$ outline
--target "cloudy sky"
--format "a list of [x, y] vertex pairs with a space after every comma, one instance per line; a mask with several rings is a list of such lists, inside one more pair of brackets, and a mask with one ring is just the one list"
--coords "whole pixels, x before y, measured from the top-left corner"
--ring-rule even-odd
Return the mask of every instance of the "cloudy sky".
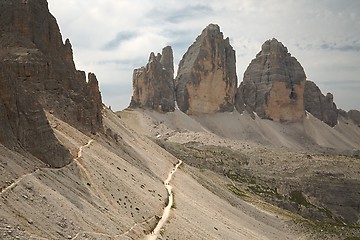
[[229, 37], [237, 55], [237, 71], [239, 83], [242, 81], [243, 73], [250, 62], [260, 50], [262, 43], [268, 39], [276, 38], [284, 44], [292, 55], [302, 64], [308, 79], [314, 81], [324, 93], [331, 92], [338, 107], [345, 110], [360, 109], [360, 1], [356, 0], [257, 0], [184, 0], [180, 1], [170, 0], [70, 0], [66, 1], [48, 0], [51, 13], [56, 17], [64, 39], [69, 38], [73, 46], [75, 62], [78, 69], [88, 72], [95, 72], [99, 80], [104, 102], [115, 110], [120, 110], [128, 106], [131, 97], [133, 69], [143, 66], [147, 63], [150, 52], [160, 52], [163, 47], [169, 45], [173, 47], [175, 64], [177, 65], [187, 49], [206, 26], [210, 23], [218, 24], [225, 37]]

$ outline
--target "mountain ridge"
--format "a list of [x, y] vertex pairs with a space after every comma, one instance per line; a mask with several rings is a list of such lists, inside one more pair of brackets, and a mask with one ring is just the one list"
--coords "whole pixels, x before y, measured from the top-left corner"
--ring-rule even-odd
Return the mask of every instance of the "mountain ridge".
[[[339, 111], [348, 118], [357, 114], [348, 114], [336, 106], [331, 93], [324, 95], [315, 83], [306, 79], [305, 71], [295, 57], [291, 55], [286, 47], [275, 38], [266, 40], [260, 51], [250, 63], [239, 86], [237, 86], [236, 63], [235, 52], [229, 42], [229, 38], [224, 39], [219, 26], [215, 24], [209, 24], [196, 39], [184, 55], [179, 64], [178, 73], [174, 80], [175, 87], [172, 86], [165, 91], [157, 92], [168, 92], [168, 99], [161, 98], [163, 102], [173, 102], [173, 94], [176, 99], [176, 105], [183, 111], [191, 115], [195, 115], [237, 110], [241, 113], [245, 110], [254, 117], [254, 113], [263, 118], [278, 121], [299, 121], [306, 117], [306, 111], [333, 128], [338, 122]], [[133, 77], [133, 89], [141, 88], [146, 95], [146, 87], [140, 82], [136, 82], [136, 77]], [[146, 98], [138, 101], [137, 105], [130, 103], [130, 107], [135, 108], [141, 106], [146, 108], [146, 104], [140, 102], [154, 101]], [[153, 82], [161, 78], [161, 70], [153, 76]], [[173, 106], [162, 112], [174, 111]], [[215, 38], [220, 40], [217, 46]], [[191, 108], [190, 101], [194, 101]], [[223, 81], [227, 84], [222, 86]]]

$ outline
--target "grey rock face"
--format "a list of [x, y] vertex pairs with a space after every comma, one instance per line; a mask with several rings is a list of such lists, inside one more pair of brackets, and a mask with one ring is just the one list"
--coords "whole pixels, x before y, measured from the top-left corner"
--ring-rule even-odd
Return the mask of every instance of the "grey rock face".
[[360, 111], [356, 110], [351, 110], [347, 112], [348, 117], [356, 124], [358, 124], [360, 127]]
[[43, 161], [57, 167], [67, 164], [71, 158], [70, 154], [64, 149], [54, 136], [45, 116], [44, 110], [51, 111], [54, 115], [87, 134], [102, 131], [102, 103], [98, 85], [95, 75], [90, 74], [88, 83], [84, 72], [76, 70], [73, 58], [71, 45], [69, 39], [62, 43], [62, 37], [55, 19], [49, 12], [46, 0], [23, 1], [19, 0], [10, 1], [0, 0], [0, 108], [4, 129], [0, 134], [1, 143], [11, 148], [17, 147], [25, 149]]
[[148, 108], [164, 112], [175, 111], [175, 99], [174, 92], [175, 94], [174, 76], [173, 53], [171, 47], [168, 46], [162, 49], [162, 54], [157, 54], [151, 53], [150, 55], [148, 64], [144, 67], [139, 68], [134, 70], [133, 75], [133, 92], [131, 102], [129, 107], [134, 108], [141, 107]]
[[333, 95], [329, 92], [325, 97], [321, 91], [315, 83], [311, 81], [306, 81], [304, 95], [304, 100], [305, 110], [309, 112], [314, 116], [327, 124], [332, 127], [336, 125], [338, 120], [338, 111], [336, 105], [333, 101]]
[[4, 72], [0, 72], [0, 142], [2, 144], [10, 149], [21, 152], [21, 148], [28, 151], [33, 155], [53, 167], [61, 167], [69, 163], [72, 158], [69, 153], [57, 140], [47, 120], [42, 107], [33, 95], [33, 94], [22, 87], [21, 85], [13, 84], [9, 81], [4, 80], [3, 76]]
[[235, 52], [229, 42], [229, 38], [224, 39], [223, 34], [220, 30], [219, 26], [214, 24], [210, 24], [202, 31], [201, 35], [197, 37], [196, 41], [191, 45], [183, 57], [179, 65], [178, 73], [175, 81], [176, 85], [176, 95], [177, 103], [181, 111], [190, 114], [212, 113], [216, 112], [233, 111], [235, 102], [235, 94], [237, 86], [236, 65]]
[[259, 117], [271, 119], [279, 121], [295, 121], [301, 119], [305, 114], [303, 102], [303, 95], [306, 76], [302, 67], [298, 61], [291, 55], [283, 44], [275, 39], [266, 41], [262, 46], [262, 49], [251, 62], [244, 74], [243, 81], [237, 91], [236, 98], [236, 107], [239, 112], [243, 112], [246, 108], [250, 113], [255, 112]]

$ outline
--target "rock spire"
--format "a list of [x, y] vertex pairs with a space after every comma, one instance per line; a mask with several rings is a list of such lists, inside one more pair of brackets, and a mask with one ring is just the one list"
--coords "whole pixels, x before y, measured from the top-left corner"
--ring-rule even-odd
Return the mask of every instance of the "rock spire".
[[162, 49], [162, 54], [158, 53], [156, 56], [152, 51], [149, 58], [149, 61], [146, 66], [134, 70], [133, 75], [133, 92], [131, 101], [129, 107], [133, 108], [140, 107], [148, 108], [164, 112], [175, 111], [175, 100], [174, 73], [173, 54], [171, 46], [168, 46]]
[[329, 92], [325, 97], [322, 93], [318, 86], [314, 82], [310, 81], [306, 81], [304, 95], [304, 100], [305, 110], [307, 111], [320, 120], [333, 127], [337, 124], [338, 120], [338, 110], [333, 100], [333, 95]]
[[219, 26], [214, 24], [210, 24], [202, 31], [201, 35], [197, 37], [195, 42], [189, 48], [180, 62], [177, 76], [175, 81], [176, 85], [176, 98], [179, 109], [188, 114], [200, 114], [229, 111], [233, 111], [235, 101], [234, 97], [236, 92], [237, 84], [235, 52], [229, 42], [229, 38], [224, 39], [223, 34], [220, 30]]
[[291, 55], [283, 44], [275, 39], [264, 42], [261, 50], [251, 62], [244, 74], [244, 79], [237, 91], [236, 102], [236, 107], [239, 112], [243, 112], [246, 108], [250, 113], [254, 112], [260, 117], [280, 121], [297, 121], [305, 116], [304, 102], [303, 98], [306, 78], [305, 72], [299, 62]]

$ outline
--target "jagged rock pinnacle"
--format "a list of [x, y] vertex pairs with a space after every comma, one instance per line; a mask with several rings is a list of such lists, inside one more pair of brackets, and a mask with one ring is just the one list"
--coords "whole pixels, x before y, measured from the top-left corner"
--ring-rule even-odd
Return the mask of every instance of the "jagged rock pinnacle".
[[178, 73], [175, 81], [176, 85], [176, 97], [179, 109], [188, 114], [197, 114], [230, 111], [234, 110], [234, 100], [237, 84], [235, 52], [229, 42], [228, 38], [224, 39], [223, 34], [220, 30], [219, 26], [215, 24], [210, 24], [202, 31], [201, 35], [197, 37], [195, 42], [189, 48], [183, 57], [179, 65]]
[[174, 95], [175, 91], [174, 82], [174, 76], [173, 53], [171, 47], [168, 46], [162, 49], [162, 54], [155, 55], [152, 51], [150, 55], [148, 64], [144, 67], [139, 68], [134, 70], [133, 75], [133, 92], [131, 101], [129, 107], [134, 108], [139, 107], [148, 108], [164, 112], [175, 111], [175, 100]]

